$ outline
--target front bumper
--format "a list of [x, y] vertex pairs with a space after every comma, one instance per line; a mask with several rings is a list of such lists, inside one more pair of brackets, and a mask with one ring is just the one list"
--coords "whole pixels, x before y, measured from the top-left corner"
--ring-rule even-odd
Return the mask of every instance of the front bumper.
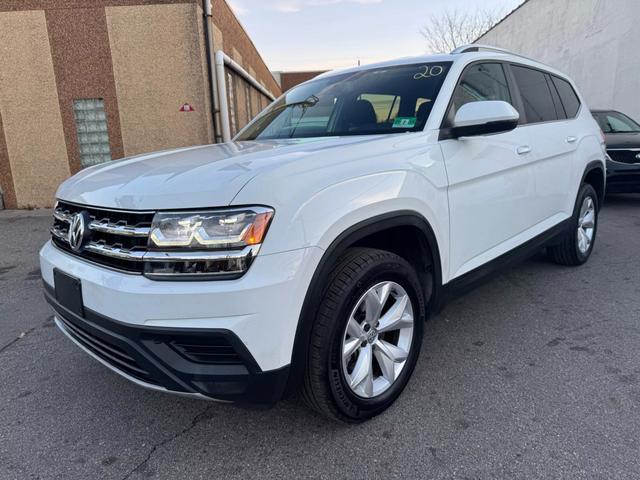
[[[297, 324], [306, 290], [322, 252], [319, 248], [310, 248], [270, 255], [258, 256], [249, 270], [241, 279], [203, 282], [157, 282], [138, 275], [127, 274], [90, 264], [63, 252], [48, 242], [41, 251], [40, 256], [46, 297], [56, 312], [58, 327], [79, 346], [114, 371], [145, 387], [239, 403], [272, 404], [280, 398], [286, 385]], [[81, 280], [83, 313], [79, 315], [65, 308], [56, 298], [54, 287], [54, 268]], [[206, 356], [214, 357], [220, 351], [226, 355], [208, 363]]]
[[607, 193], [640, 193], [640, 164], [626, 164], [609, 160], [607, 160], [607, 185], [606, 189]]
[[[87, 309], [82, 317], [66, 309], [56, 300], [54, 289], [45, 284], [45, 296], [56, 312], [55, 323], [71, 340], [92, 356], [112, 370], [137, 384], [151, 389], [234, 402], [270, 405], [280, 399], [286, 385], [289, 366], [263, 373], [238, 338], [228, 330], [161, 329], [150, 327], [133, 327], [102, 316]], [[183, 345], [198, 345], [199, 353], [193, 356]], [[208, 363], [201, 363], [203, 350], [210, 356]], [[210, 364], [211, 357], [218, 362]]]

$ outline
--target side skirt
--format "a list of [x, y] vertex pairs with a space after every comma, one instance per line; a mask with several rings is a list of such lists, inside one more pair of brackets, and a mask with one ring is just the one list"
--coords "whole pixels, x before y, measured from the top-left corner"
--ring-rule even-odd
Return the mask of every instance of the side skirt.
[[557, 243], [562, 235], [571, 228], [572, 218], [568, 218], [562, 222], [514, 249], [479, 267], [457, 278], [442, 286], [438, 295], [433, 304], [433, 312], [438, 313], [449, 302], [467, 293], [508, 267], [519, 263], [529, 258], [542, 248]]

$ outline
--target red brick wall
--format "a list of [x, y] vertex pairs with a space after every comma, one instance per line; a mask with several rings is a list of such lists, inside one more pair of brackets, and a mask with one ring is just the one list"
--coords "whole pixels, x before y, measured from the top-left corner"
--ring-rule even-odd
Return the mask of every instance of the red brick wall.
[[200, 0], [0, 0], [0, 11], [48, 10], [58, 9], [91, 8], [99, 8], [111, 6], [152, 5], [156, 5], [182, 3], [195, 3]]
[[281, 87], [283, 92], [284, 92], [297, 85], [304, 82], [309, 80], [325, 72], [326, 71], [314, 71], [310, 72], [281, 72]]

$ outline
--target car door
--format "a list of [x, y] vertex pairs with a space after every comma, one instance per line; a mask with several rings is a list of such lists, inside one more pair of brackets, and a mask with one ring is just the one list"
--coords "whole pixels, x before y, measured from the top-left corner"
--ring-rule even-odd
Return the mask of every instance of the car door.
[[521, 114], [523, 118], [522, 132], [526, 134], [530, 152], [527, 158], [531, 162], [535, 179], [536, 199], [530, 206], [529, 215], [545, 231], [569, 216], [575, 199], [568, 201], [568, 194], [574, 190], [571, 184], [574, 155], [580, 140], [580, 131], [575, 120], [568, 119], [556, 87], [550, 75], [543, 71], [522, 65], [511, 64], [510, 68], [518, 91], [522, 108]]
[[[483, 264], [522, 243], [533, 223], [528, 211], [535, 200], [535, 181], [528, 153], [528, 140], [519, 127], [512, 131], [498, 134], [445, 140], [441, 142], [449, 182], [448, 195], [450, 214], [450, 279], [455, 278]], [[486, 61], [472, 64], [466, 67], [455, 89], [443, 127], [451, 127], [456, 112], [464, 103], [487, 100], [503, 100], [516, 106], [505, 67], [501, 62]]]

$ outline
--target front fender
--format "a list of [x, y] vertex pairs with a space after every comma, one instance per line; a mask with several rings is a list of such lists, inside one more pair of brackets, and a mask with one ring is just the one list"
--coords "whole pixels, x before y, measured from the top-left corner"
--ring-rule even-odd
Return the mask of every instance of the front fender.
[[372, 218], [397, 212], [414, 212], [425, 219], [432, 228], [437, 242], [440, 248], [447, 245], [447, 227], [440, 219], [447, 218], [446, 191], [437, 193], [437, 188], [415, 173], [408, 171], [395, 171], [369, 175], [348, 180], [331, 186], [316, 194], [297, 211], [294, 218], [305, 226], [306, 241], [312, 245], [317, 246], [326, 250], [336, 238], [351, 227]]
[[303, 248], [316, 247], [326, 250], [335, 239], [349, 228], [371, 218], [400, 211], [416, 213], [430, 225], [441, 253], [443, 280], [447, 279], [449, 250], [449, 217], [447, 195], [448, 182], [441, 149], [426, 136], [421, 134], [369, 140], [360, 144], [328, 151], [324, 150], [310, 154], [299, 160], [281, 165], [258, 175], [245, 186], [234, 200], [233, 205], [263, 204], [274, 207], [275, 214], [259, 255], [265, 255]]

